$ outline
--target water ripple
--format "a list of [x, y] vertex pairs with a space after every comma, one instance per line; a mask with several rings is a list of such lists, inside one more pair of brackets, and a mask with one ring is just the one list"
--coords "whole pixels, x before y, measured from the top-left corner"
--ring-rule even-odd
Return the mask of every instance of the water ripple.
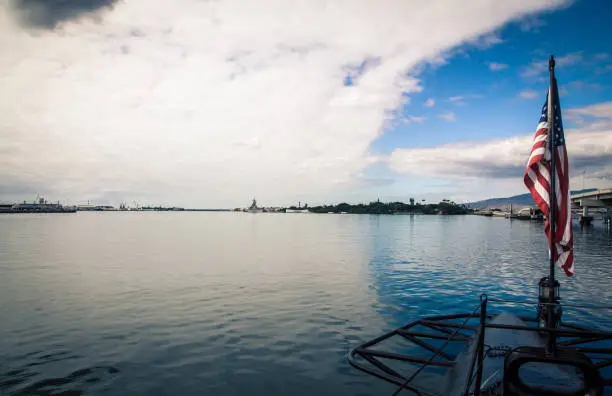
[[[11, 395], [87, 395], [313, 394], [389, 394], [394, 388], [349, 367], [345, 356], [352, 347], [384, 331], [425, 315], [464, 311], [476, 303], [480, 293], [507, 300], [529, 300], [535, 297], [537, 280], [546, 273], [546, 245], [540, 224], [466, 216], [318, 216], [248, 215], [229, 213], [78, 213], [74, 216], [0, 216], [0, 315], [4, 320], [0, 332], [0, 393]], [[561, 279], [563, 300], [581, 304], [610, 303], [609, 281], [612, 237], [599, 229], [576, 229], [576, 277]], [[563, 313], [585, 323], [603, 327], [610, 326], [609, 311], [583, 309], [565, 309]]]

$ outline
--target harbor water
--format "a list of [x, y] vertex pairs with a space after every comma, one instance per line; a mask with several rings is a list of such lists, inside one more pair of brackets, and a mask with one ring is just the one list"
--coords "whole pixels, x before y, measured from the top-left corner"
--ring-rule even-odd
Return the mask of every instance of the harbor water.
[[[347, 363], [346, 354], [357, 344], [422, 316], [472, 310], [483, 292], [494, 298], [518, 301], [535, 301], [538, 280], [547, 274], [548, 259], [543, 223], [474, 216], [382, 216], [368, 215], [171, 212], [79, 212], [75, 214], [0, 214], [0, 395], [368, 395], [393, 393], [394, 387], [357, 371]], [[582, 229], [575, 227], [576, 276], [569, 278], [559, 272], [563, 302], [581, 305], [610, 304], [612, 268], [612, 234], [600, 227]], [[586, 308], [564, 308], [564, 319], [608, 329], [612, 326], [611, 311]]]

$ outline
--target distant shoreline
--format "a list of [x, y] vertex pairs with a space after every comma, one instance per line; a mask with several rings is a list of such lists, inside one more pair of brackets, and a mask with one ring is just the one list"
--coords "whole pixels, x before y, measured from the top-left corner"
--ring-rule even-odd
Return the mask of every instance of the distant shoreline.
[[349, 204], [345, 202], [339, 204], [314, 206], [302, 205], [286, 207], [253, 207], [245, 209], [241, 208], [230, 209], [216, 208], [211, 209], [153, 206], [144, 206], [132, 208], [127, 207], [123, 204], [118, 208], [108, 205], [95, 205], [91, 204], [72, 206], [63, 206], [59, 204], [48, 204], [43, 200], [29, 204], [4, 204], [0, 211], [4, 213], [53, 213], [62, 212], [66, 213], [85, 212], [124, 212], [128, 211], [145, 212], [236, 212], [263, 213], [322, 213], [329, 214], [333, 213], [340, 214], [384, 214], [389, 215], [396, 214], [457, 215], [473, 213], [473, 209], [446, 199], [434, 204], [421, 203], [411, 199], [409, 203], [399, 202], [393, 202], [383, 203], [378, 200], [367, 204]]

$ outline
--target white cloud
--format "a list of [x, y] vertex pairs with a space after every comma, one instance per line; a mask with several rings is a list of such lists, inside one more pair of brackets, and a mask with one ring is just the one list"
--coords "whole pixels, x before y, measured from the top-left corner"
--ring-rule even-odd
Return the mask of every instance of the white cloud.
[[503, 40], [496, 31], [495, 33], [491, 33], [480, 37], [474, 40], [469, 41], [469, 45], [470, 44], [479, 49], [486, 49], [490, 48], [495, 45], [503, 43]]
[[563, 66], [571, 65], [579, 63], [584, 60], [583, 56], [581, 52], [574, 52], [576, 53], [571, 53], [561, 57], [557, 58], [556, 59], [556, 64]]
[[458, 95], [452, 96], [447, 99], [448, 102], [450, 102], [455, 105], [462, 106], [467, 104], [466, 101], [468, 99], [480, 99], [484, 97], [484, 95], [480, 94], [466, 94], [464, 95]]
[[433, 107], [435, 104], [435, 100], [432, 98], [430, 98], [426, 100], [423, 105], [425, 107]]
[[545, 26], [546, 24], [544, 20], [537, 18], [533, 17], [529, 17], [520, 22], [520, 29], [525, 32], [539, 32], [539, 28]]
[[533, 99], [539, 97], [537, 96], [542, 96], [537, 91], [533, 90], [524, 90], [519, 93], [519, 97], [523, 99]]
[[420, 124], [424, 122], [427, 118], [423, 116], [412, 116], [410, 115], [404, 118], [404, 122], [405, 124], [414, 123], [418, 123]]
[[[483, 142], [466, 142], [430, 148], [412, 149], [396, 149], [389, 158], [389, 166], [394, 172], [416, 176], [462, 180], [481, 180], [505, 184], [514, 188], [519, 186], [531, 145], [532, 136], [526, 135], [521, 137]], [[570, 175], [580, 176], [583, 169], [591, 181], [591, 185], [598, 187], [609, 186], [612, 179], [612, 130], [593, 132], [567, 132], [566, 138], [570, 163]], [[468, 192], [458, 182], [457, 193]]]
[[601, 89], [602, 85], [598, 83], [585, 83], [584, 81], [576, 80], [578, 81], [573, 81], [568, 84], [573, 88], [580, 89]]
[[447, 112], [445, 113], [439, 114], [438, 117], [447, 121], [452, 122], [456, 121], [456, 117], [454, 113], [452, 112]]
[[[540, 76], [548, 71], [549, 60], [539, 60], [533, 62], [522, 70], [521, 76], [526, 78]], [[556, 66], [561, 67], [566, 67], [577, 64], [583, 61], [584, 58], [581, 52], [574, 52], [561, 57], [555, 58], [555, 62]]]
[[457, 96], [452, 96], [447, 99], [447, 101], [452, 103], [453, 104], [458, 106], [462, 106], [466, 105], [465, 98], [466, 100], [466, 96], [462, 95], [455, 95]]
[[574, 108], [570, 109], [563, 114], [564, 119], [573, 121], [577, 124], [580, 125], [582, 130], [593, 131], [612, 130], [612, 102], [605, 102], [597, 104], [591, 105], [579, 108]]
[[567, 110], [566, 113], [570, 115], [576, 115], [589, 116], [599, 118], [605, 118], [612, 119], [612, 101], [610, 101], [587, 106], [578, 108], [572, 108]]
[[[417, 79], [406, 75], [424, 62], [441, 58], [445, 51], [468, 42], [496, 43], [490, 32], [526, 14], [556, 7], [565, 2], [557, 0], [480, 1], [451, 3], [441, 0], [416, 4], [403, 1], [328, 2], [315, 0], [291, 2], [222, 0], [218, 2], [137, 0], [117, 3], [114, 8], [99, 15], [99, 20], [62, 21], [55, 30], [31, 30], [17, 25], [8, 6], [0, 7], [0, 68], [3, 94], [0, 98], [0, 174], [2, 198], [27, 198], [20, 195], [35, 190], [51, 199], [131, 201], [192, 206], [234, 206], [247, 203], [254, 194], [264, 205], [291, 202], [295, 196], [324, 196], [329, 191], [350, 186], [355, 176], [374, 161], [367, 148], [381, 133], [393, 111], [405, 102], [403, 94], [421, 90]], [[342, 83], [349, 72], [355, 84], [346, 88]]]
[[399, 173], [455, 178], [486, 177], [492, 172], [504, 168], [510, 168], [511, 173], [517, 167], [524, 164], [531, 140], [530, 136], [523, 136], [518, 138], [491, 141], [487, 142], [465, 142], [428, 148], [408, 149], [397, 149], [393, 151], [389, 163], [391, 169]]
[[[467, 191], [461, 184], [465, 182], [480, 184], [485, 192], [484, 186], [489, 182], [489, 194], [497, 188], [510, 193], [516, 192], [521, 186], [521, 179], [532, 144], [533, 133], [517, 137], [476, 142], [463, 142], [427, 148], [403, 149], [394, 150], [388, 160], [389, 168], [398, 173], [415, 176], [450, 179], [457, 179], [457, 191]], [[570, 175], [582, 176], [583, 170], [589, 180], [589, 185], [595, 187], [609, 186], [612, 181], [612, 123], [603, 123], [599, 122], [581, 125], [580, 129], [566, 130], [567, 151], [570, 162]], [[565, 111], [570, 115], [584, 115], [612, 121], [612, 102]]]
[[503, 63], [493, 62], [489, 62], [488, 65], [490, 70], [493, 71], [499, 71], [508, 68], [508, 65]]

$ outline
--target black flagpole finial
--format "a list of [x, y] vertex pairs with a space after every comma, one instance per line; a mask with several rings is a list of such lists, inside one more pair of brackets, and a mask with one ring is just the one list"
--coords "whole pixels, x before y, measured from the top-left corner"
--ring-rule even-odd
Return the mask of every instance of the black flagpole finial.
[[553, 70], [555, 66], [555, 62], [554, 57], [553, 55], [550, 56], [549, 65], [549, 70]]

